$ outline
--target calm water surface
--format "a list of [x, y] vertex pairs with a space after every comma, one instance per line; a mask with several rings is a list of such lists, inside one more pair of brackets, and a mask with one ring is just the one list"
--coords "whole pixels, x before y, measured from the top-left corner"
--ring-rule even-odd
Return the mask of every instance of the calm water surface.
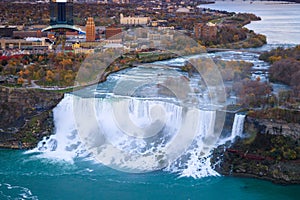
[[263, 34], [267, 36], [267, 42], [270, 44], [300, 44], [300, 4], [289, 4], [280, 2], [262, 1], [254, 1], [250, 5], [250, 1], [218, 1], [214, 4], [202, 5], [200, 7], [233, 12], [240, 12], [253, 13], [263, 19], [260, 21], [251, 22], [251, 24], [247, 25], [248, 28], [254, 30], [255, 32]]

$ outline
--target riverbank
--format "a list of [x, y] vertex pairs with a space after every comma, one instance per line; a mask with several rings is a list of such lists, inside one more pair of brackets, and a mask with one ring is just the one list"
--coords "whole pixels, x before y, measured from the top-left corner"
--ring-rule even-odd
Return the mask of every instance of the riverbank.
[[[37, 143], [42, 140], [43, 137], [48, 136], [54, 133], [54, 127], [53, 114], [52, 110], [60, 101], [64, 97], [64, 93], [80, 89], [83, 87], [69, 87], [65, 88], [47, 87], [28, 88], [18, 87], [7, 87], [0, 84], [0, 148], [15, 149], [30, 149], [36, 147]], [[144, 52], [142, 57], [137, 54], [125, 55], [121, 58], [116, 59], [106, 70], [102, 75], [100, 79], [93, 84], [104, 82], [109, 75], [125, 69], [137, 66], [140, 63], [145, 63], [171, 59], [177, 57], [175, 54], [166, 52], [153, 54], [153, 52], [146, 54]], [[131, 57], [132, 59], [127, 59]]]
[[300, 150], [299, 146], [300, 140], [300, 125], [295, 121], [290, 121], [300, 116], [299, 111], [291, 111], [285, 110], [290, 113], [285, 116], [289, 116], [278, 119], [275, 117], [267, 118], [263, 116], [254, 118], [250, 116], [246, 116], [244, 127], [244, 133], [241, 138], [236, 139], [234, 143], [220, 146], [213, 151], [212, 164], [217, 172], [223, 175], [229, 176], [248, 177], [271, 181], [278, 184], [300, 184], [300, 170], [299, 166], [300, 160]]
[[37, 89], [13, 88], [0, 86], [0, 148], [19, 149], [26, 149], [35, 147], [40, 140], [45, 136], [53, 134], [54, 130], [54, 126], [52, 109], [58, 104], [65, 94], [54, 91], [45, 91]]

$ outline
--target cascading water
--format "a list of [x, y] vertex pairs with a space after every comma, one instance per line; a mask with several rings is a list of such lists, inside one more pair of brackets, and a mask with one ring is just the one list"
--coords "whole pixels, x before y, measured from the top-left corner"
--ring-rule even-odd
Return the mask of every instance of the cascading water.
[[232, 140], [238, 136], [242, 136], [244, 125], [245, 115], [237, 114], [235, 114], [234, 120], [232, 128], [232, 133], [230, 137], [230, 140]]
[[[215, 107], [211, 108], [209, 99], [205, 99], [208, 93], [192, 96], [198, 98], [198, 104], [188, 105], [182, 105], [172, 97], [166, 97], [158, 93], [156, 86], [141, 88], [143, 90], [137, 90], [137, 96], [126, 95], [123, 90], [133, 85], [144, 84], [145, 74], [162, 82], [171, 76], [175, 79], [181, 76], [175, 69], [150, 68], [134, 68], [121, 76], [117, 73], [110, 76], [106, 82], [95, 89], [88, 88], [82, 92], [86, 95], [74, 94], [66, 94], [64, 98], [54, 110], [55, 134], [41, 141], [36, 148], [26, 153], [38, 153], [38, 157], [77, 163], [78, 158], [90, 159], [102, 164], [122, 171], [138, 173], [162, 169], [173, 173], [177, 173], [181, 176], [190, 176], [196, 178], [219, 174], [211, 168], [210, 159], [212, 150], [220, 143], [218, 131], [220, 124]], [[240, 135], [241, 117], [236, 117], [232, 134], [228, 140], [232, 140], [235, 136]], [[199, 77], [191, 78], [189, 83], [191, 88], [198, 87]], [[121, 79], [126, 81], [121, 84], [120, 91], [114, 91], [116, 81]], [[152, 98], [146, 98], [149, 92]]]
[[[35, 149], [28, 152], [40, 152], [39, 157], [62, 160], [72, 162], [77, 158], [94, 157], [88, 153], [96, 151], [101, 158], [95, 160], [109, 166], [117, 166], [134, 170], [144, 171], [157, 169], [158, 167], [171, 172], [180, 174], [180, 176], [190, 176], [196, 178], [219, 175], [211, 168], [210, 159], [211, 151], [216, 147], [216, 143], [208, 140], [214, 133], [216, 115], [215, 111], [186, 112], [182, 107], [172, 103], [160, 101], [142, 100], [132, 98], [125, 101], [128, 106], [128, 117], [137, 124], [137, 128], [144, 128], [151, 120], [151, 108], [158, 105], [162, 107], [165, 111], [166, 118], [160, 131], [154, 136], [142, 138], [137, 138], [128, 134], [119, 126], [115, 122], [113, 107], [112, 107], [114, 100], [108, 99], [97, 99], [81, 98], [68, 94], [54, 110], [55, 130], [55, 134], [41, 141]], [[170, 160], [167, 159], [166, 154], [170, 155], [175, 151], [179, 149], [171, 145], [177, 140], [176, 136], [180, 131], [182, 121], [186, 120], [193, 122], [192, 118], [198, 118], [199, 123], [186, 125], [195, 131], [195, 135], [190, 135], [186, 134], [186, 140], [190, 139], [190, 142], [184, 142], [184, 136], [179, 139], [184, 144], [190, 144], [189, 146], [183, 147], [181, 155]], [[98, 136], [96, 145], [102, 148], [90, 149], [86, 150], [84, 143], [84, 138], [77, 132], [84, 130], [97, 135], [99, 131], [104, 134]], [[245, 116], [236, 114], [230, 138], [232, 141], [236, 136], [240, 136], [243, 130], [243, 123]], [[129, 154], [121, 156], [115, 150], [127, 151]], [[97, 110], [96, 116], [93, 116], [91, 109]], [[78, 119], [80, 121], [84, 120], [89, 123], [78, 123]], [[74, 114], [74, 105], [77, 107]], [[88, 124], [90, 127], [81, 126]], [[141, 158], [135, 155], [143, 155]], [[96, 138], [93, 134], [92, 139]], [[122, 108], [125, 105], [120, 104]], [[120, 99], [116, 102], [120, 103]], [[74, 104], [74, 99], [77, 103]]]
[[210, 159], [211, 152], [215, 146], [215, 143], [211, 144], [205, 140], [210, 136], [214, 134], [215, 121], [216, 113], [215, 111], [200, 111], [200, 123], [197, 130], [196, 135], [192, 143], [188, 148], [183, 155], [179, 157], [176, 161], [170, 164], [165, 170], [180, 174], [183, 178], [184, 176], [189, 177], [198, 178], [210, 176], [216, 176], [219, 174], [211, 168]]
[[38, 155], [38, 157], [67, 161], [72, 163], [76, 157], [83, 157], [87, 155], [85, 150], [82, 144], [79, 136], [77, 133], [73, 111], [73, 95], [66, 94], [64, 98], [53, 110], [54, 116], [55, 130], [55, 134], [49, 137], [45, 137], [41, 142], [39, 142], [36, 148], [32, 150], [27, 151], [27, 153], [34, 153], [38, 152], [43, 153]]

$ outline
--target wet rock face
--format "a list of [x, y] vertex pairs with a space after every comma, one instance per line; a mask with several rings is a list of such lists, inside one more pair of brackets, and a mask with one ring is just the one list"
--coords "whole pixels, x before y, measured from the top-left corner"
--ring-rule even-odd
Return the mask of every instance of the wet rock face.
[[300, 156], [299, 123], [289, 123], [283, 120], [256, 119], [248, 117], [245, 122], [244, 130], [245, 134], [245, 138], [239, 138], [234, 143], [220, 146], [213, 152], [212, 162], [216, 171], [224, 175], [242, 176], [259, 178], [282, 184], [300, 184]]
[[53, 119], [52, 110], [60, 101], [63, 97], [63, 93], [61, 93], [50, 91], [46, 91], [31, 89], [0, 87], [0, 147], [9, 148], [29, 148], [34, 147], [41, 137], [52, 133], [53, 125]]
[[264, 119], [256, 119], [248, 116], [245, 125], [245, 129], [249, 131], [263, 133], [261, 134], [281, 135], [289, 137], [291, 137], [296, 140], [300, 140], [300, 124], [298, 123], [289, 123], [284, 120]]

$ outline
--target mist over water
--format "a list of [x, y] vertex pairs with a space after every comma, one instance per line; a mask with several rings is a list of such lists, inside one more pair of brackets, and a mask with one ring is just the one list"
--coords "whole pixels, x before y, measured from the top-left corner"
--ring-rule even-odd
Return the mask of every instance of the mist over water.
[[[177, 70], [154, 65], [155, 69], [149, 70], [149, 67], [139, 67], [111, 75], [104, 85], [100, 84], [96, 90], [85, 91], [85, 97], [88, 92], [96, 94], [96, 98], [77, 97], [77, 93], [67, 95], [54, 110], [55, 134], [41, 141], [36, 148], [26, 153], [40, 153], [35, 157], [74, 163], [79, 158], [90, 159], [97, 163], [111, 167], [118, 170], [134, 173], [149, 172], [164, 169], [169, 172], [178, 174], [180, 176], [199, 178], [219, 175], [211, 167], [209, 158], [212, 150], [216, 147], [220, 134], [214, 126], [222, 126], [221, 122], [216, 121], [216, 108], [211, 106], [205, 90], [192, 97], [199, 99], [194, 106], [187, 106], [173, 97], [169, 97], [159, 93], [155, 88], [149, 89], [150, 85], [143, 89], [137, 90], [133, 96], [120, 95], [119, 91], [112, 90], [121, 77], [126, 80], [124, 85], [132, 85], [131, 81], [137, 81], [150, 76], [155, 76], [158, 70], [161, 74], [158, 78], [163, 80], [178, 77]], [[190, 87], [198, 87], [196, 81], [199, 77], [190, 78]], [[227, 140], [232, 140], [241, 133], [238, 128]], [[145, 91], [150, 91], [150, 97], [145, 97]], [[240, 122], [239, 127], [244, 125]], [[200, 110], [198, 104], [202, 105]]]

